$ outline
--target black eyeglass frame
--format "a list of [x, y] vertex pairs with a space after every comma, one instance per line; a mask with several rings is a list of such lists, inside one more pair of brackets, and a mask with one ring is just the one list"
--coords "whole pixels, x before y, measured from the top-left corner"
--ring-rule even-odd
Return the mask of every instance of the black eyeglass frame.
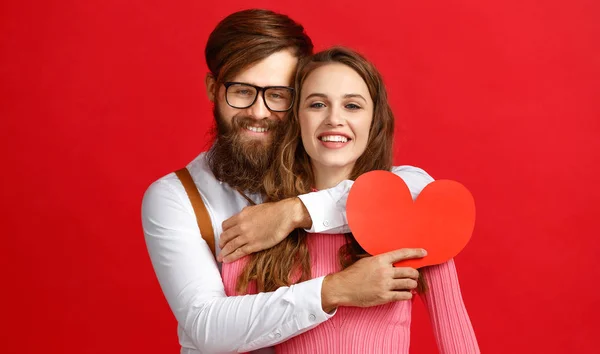
[[[246, 109], [254, 105], [257, 99], [260, 92], [262, 92], [263, 101], [268, 109], [273, 112], [286, 112], [290, 110], [293, 106], [295, 99], [295, 90], [293, 87], [285, 86], [267, 86], [263, 87], [246, 83], [240, 82], [225, 82], [224, 84], [226, 91], [225, 97], [228, 105], [233, 108], [240, 109]], [[235, 106], [230, 103], [228, 99], [228, 88], [234, 85], [243, 85], [255, 88], [256, 92], [255, 97], [249, 105], [242, 107]], [[275, 110], [270, 108], [265, 96], [265, 92], [269, 89], [288, 89], [291, 91], [292, 97], [290, 104], [288, 108], [284, 110]]]

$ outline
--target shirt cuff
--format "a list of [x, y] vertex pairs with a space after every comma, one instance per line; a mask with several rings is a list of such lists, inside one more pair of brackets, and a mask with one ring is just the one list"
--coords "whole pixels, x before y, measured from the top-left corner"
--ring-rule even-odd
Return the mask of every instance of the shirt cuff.
[[246, 352], [278, 344], [296, 335], [300, 334], [309, 330], [324, 322], [336, 314], [337, 309], [330, 313], [323, 312], [321, 294], [324, 277], [320, 277], [300, 283], [291, 286], [288, 293], [283, 298], [299, 310], [287, 321], [281, 324], [278, 328], [274, 328], [271, 332], [240, 348], [238, 352]]
[[[312, 325], [315, 323], [321, 323], [332, 317], [336, 313], [337, 309], [330, 313], [325, 312], [322, 307], [322, 287], [325, 276], [315, 278], [304, 282], [293, 285], [292, 286], [293, 301], [300, 301], [307, 304], [305, 311], [309, 312], [308, 322], [303, 321], [307, 326]], [[297, 302], [295, 305], [299, 305]], [[288, 301], [290, 300], [286, 297]]]
[[345, 226], [347, 223], [345, 219], [344, 213], [337, 210], [337, 204], [330, 194], [327, 190], [323, 190], [298, 196], [306, 208], [312, 220], [312, 225], [310, 229], [304, 229], [310, 233], [321, 233]]

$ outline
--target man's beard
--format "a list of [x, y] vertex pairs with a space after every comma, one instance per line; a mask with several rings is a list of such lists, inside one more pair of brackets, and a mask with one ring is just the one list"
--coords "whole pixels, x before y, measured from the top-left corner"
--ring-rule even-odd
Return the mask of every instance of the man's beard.
[[[216, 122], [216, 128], [213, 132], [215, 140], [213, 145], [207, 154], [208, 165], [217, 179], [228, 184], [233, 188], [246, 192], [255, 193], [262, 191], [263, 179], [272, 162], [275, 151], [274, 143], [277, 139], [281, 125], [279, 120], [264, 119], [259, 121], [253, 118], [236, 116], [232, 120], [231, 125], [227, 124], [215, 104], [213, 111]], [[255, 139], [244, 137], [243, 132], [248, 126], [252, 126], [269, 129], [270, 139]]]

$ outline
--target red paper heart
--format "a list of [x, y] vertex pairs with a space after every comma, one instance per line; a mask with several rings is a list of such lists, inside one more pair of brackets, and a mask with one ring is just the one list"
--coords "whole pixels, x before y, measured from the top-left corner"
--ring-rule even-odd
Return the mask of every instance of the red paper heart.
[[414, 203], [410, 192], [404, 181], [393, 173], [385, 171], [371, 171], [360, 176], [354, 183], [349, 194], [346, 207], [348, 224], [356, 240], [368, 253], [375, 255], [403, 248], [425, 248], [429, 254], [421, 259], [403, 261], [394, 265], [398, 266], [418, 268], [445, 262], [456, 256], [467, 244], [473, 232], [475, 220], [475, 205], [471, 193], [460, 183], [449, 180], [438, 180], [426, 185]]

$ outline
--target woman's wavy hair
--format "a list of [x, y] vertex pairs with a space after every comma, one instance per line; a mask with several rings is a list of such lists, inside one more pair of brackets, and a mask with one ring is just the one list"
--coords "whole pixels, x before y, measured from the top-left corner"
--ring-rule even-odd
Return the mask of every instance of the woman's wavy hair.
[[[296, 99], [292, 112], [288, 116], [283, 133], [276, 146], [276, 159], [266, 175], [264, 182], [264, 191], [267, 201], [273, 202], [311, 192], [314, 186], [314, 176], [309, 157], [303, 146], [301, 139], [299, 117], [299, 108], [303, 85], [308, 76], [317, 68], [331, 64], [343, 64], [357, 72], [367, 85], [374, 105], [373, 116], [366, 149], [356, 162], [349, 179], [354, 180], [363, 173], [375, 170], [390, 170], [392, 166], [394, 129], [394, 117], [388, 101], [386, 90], [382, 77], [374, 65], [357, 52], [343, 47], [334, 47], [315, 54], [300, 61], [295, 79]], [[239, 294], [247, 293], [249, 282], [255, 281], [259, 292], [273, 291], [282, 286], [288, 286], [294, 283], [311, 279], [310, 258], [305, 231], [299, 229], [294, 231], [278, 245], [251, 255], [249, 261], [238, 278], [236, 289]], [[339, 258], [342, 268], [348, 267], [359, 259], [368, 255], [350, 233], [346, 234], [347, 244], [339, 250]]]

